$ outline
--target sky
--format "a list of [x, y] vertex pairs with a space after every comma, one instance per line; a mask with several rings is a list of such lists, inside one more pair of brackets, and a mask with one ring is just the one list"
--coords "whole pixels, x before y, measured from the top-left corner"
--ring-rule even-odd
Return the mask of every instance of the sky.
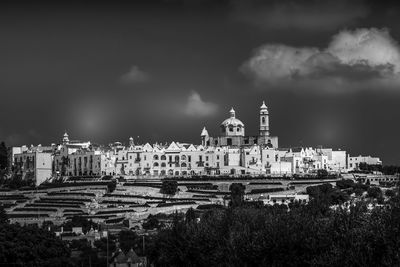
[[205, 125], [211, 136], [219, 136], [219, 124], [228, 117], [231, 106], [235, 109], [237, 118], [244, 122], [247, 135], [258, 135], [259, 108], [264, 99], [269, 109], [271, 134], [279, 137], [279, 147], [316, 146], [339, 148], [353, 155], [379, 156], [385, 164], [400, 164], [400, 5], [394, 1], [340, 0], [331, 1], [279, 0], [266, 1], [256, 0], [241, 1], [237, 0], [139, 0], [135, 1], [99, 1], [95, 3], [66, 1], [41, 2], [1, 1], [0, 7], [0, 141], [4, 140], [8, 146], [59, 143], [65, 130], [71, 139], [86, 140], [102, 144], [118, 141], [126, 143], [131, 135], [137, 143], [174, 141], [200, 143], [200, 132]]

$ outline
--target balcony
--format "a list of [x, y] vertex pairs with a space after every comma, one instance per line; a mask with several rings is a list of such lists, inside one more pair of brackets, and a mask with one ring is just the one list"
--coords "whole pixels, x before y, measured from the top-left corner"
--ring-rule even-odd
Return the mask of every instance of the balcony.
[[204, 163], [206, 162], [203, 161], [197, 161], [196, 163], [198, 167], [204, 167]]

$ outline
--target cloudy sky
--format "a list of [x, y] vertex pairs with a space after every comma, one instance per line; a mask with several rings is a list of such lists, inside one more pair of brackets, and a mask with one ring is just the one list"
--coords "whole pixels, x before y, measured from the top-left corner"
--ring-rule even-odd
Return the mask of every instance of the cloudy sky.
[[114, 1], [89, 4], [67, 2], [47, 3], [0, 2], [0, 138], [9, 145], [57, 143], [66, 129], [72, 138], [100, 143], [115, 141], [126, 142], [131, 135], [139, 142], [169, 141], [173, 140], [199, 143], [201, 129], [205, 125], [211, 135], [219, 135], [219, 125], [227, 116], [232, 105], [237, 115], [245, 124], [247, 134], [256, 136], [258, 129], [258, 111], [263, 99], [269, 107], [272, 134], [280, 136], [280, 147], [299, 146], [319, 146], [340, 148], [354, 155], [378, 155], [388, 164], [400, 164], [400, 6], [394, 1], [336, 1], [186, 0], [142, 1]]

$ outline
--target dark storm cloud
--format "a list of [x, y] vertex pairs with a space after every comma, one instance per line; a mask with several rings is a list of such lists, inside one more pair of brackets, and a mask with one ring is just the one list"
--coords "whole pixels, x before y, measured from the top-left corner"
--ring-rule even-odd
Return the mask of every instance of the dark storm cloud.
[[[58, 2], [0, 2], [0, 103], [0, 140], [6, 140], [8, 145], [15, 145], [59, 142], [66, 129], [72, 138], [107, 144], [115, 140], [126, 141], [131, 136], [140, 136], [139, 142], [163, 142], [172, 140], [199, 143], [201, 130], [205, 125], [212, 136], [219, 135], [219, 124], [229, 116], [229, 110], [233, 105], [237, 115], [246, 125], [246, 134], [254, 135], [258, 133], [259, 107], [264, 99], [270, 108], [271, 132], [279, 137], [281, 146], [299, 145], [340, 147], [353, 154], [369, 154], [381, 156], [385, 163], [398, 163], [400, 159], [398, 153], [400, 130], [396, 126], [400, 118], [398, 110], [399, 94], [392, 93], [400, 87], [393, 74], [398, 70], [395, 57], [397, 44], [394, 40], [400, 40], [399, 11], [396, 3], [383, 5], [381, 1], [240, 1], [140, 0], [136, 1]], [[330, 41], [335, 33], [344, 33], [338, 40], [357, 45], [354, 29], [366, 28], [390, 28], [389, 38], [380, 30], [370, 35], [374, 41], [360, 49], [344, 49], [342, 43]], [[267, 68], [266, 47], [262, 45], [277, 45], [286, 59], [273, 63], [273, 68]], [[254, 59], [254, 64], [248, 65], [247, 72], [253, 79], [249, 81], [238, 69], [244, 62], [249, 63]], [[355, 92], [352, 94], [331, 94], [339, 89]], [[285, 61], [298, 68], [287, 73]], [[270, 69], [274, 70], [275, 83], [271, 85], [271, 78], [267, 74]], [[360, 57], [367, 60], [368, 64], [353, 61]], [[121, 77], [126, 74], [129, 83], [121, 83]], [[283, 53], [282, 46], [288, 47], [290, 52]]]
[[326, 88], [335, 90], [350, 91], [354, 88], [358, 89], [369, 88], [371, 82], [384, 87], [398, 88], [400, 84], [400, 49], [398, 43], [392, 38], [387, 30], [371, 28], [372, 29], [359, 29], [352, 31], [345, 30], [334, 36], [326, 49], [322, 50], [315, 47], [293, 47], [281, 44], [267, 44], [258, 49], [253, 57], [242, 66], [242, 71], [250, 76], [259, 84], [265, 83], [299, 87], [314, 87], [320, 90]]
[[309, 0], [265, 1], [258, 0], [242, 1], [233, 1], [234, 5], [233, 17], [238, 20], [266, 29], [273, 29], [284, 30], [286, 29], [312, 31], [320, 31], [333, 30], [343, 26], [347, 26], [359, 19], [364, 17], [368, 14], [369, 10], [363, 1], [338, 0], [328, 1]]

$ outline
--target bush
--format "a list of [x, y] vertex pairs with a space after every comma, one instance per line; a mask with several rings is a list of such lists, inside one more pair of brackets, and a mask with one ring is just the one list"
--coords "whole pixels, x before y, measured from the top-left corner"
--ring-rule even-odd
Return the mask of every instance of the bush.
[[354, 186], [354, 181], [350, 179], [344, 179], [340, 180], [336, 182], [336, 186], [340, 189], [344, 189], [351, 188]]
[[373, 198], [378, 198], [382, 196], [382, 192], [380, 188], [378, 187], [371, 187], [367, 190], [368, 196], [368, 197]]

